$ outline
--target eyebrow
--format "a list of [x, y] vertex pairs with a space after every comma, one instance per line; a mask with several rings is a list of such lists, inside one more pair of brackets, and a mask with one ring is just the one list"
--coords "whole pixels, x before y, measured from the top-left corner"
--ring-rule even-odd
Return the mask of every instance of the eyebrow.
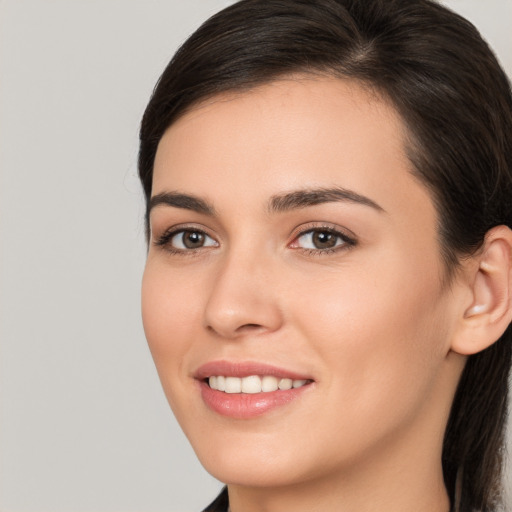
[[147, 214], [148, 218], [152, 209], [158, 206], [163, 205], [189, 210], [210, 216], [215, 215], [215, 210], [213, 206], [203, 199], [192, 195], [176, 192], [164, 192], [156, 195], [151, 198], [147, 209]]
[[[268, 210], [272, 213], [278, 213], [292, 210], [305, 208], [320, 204], [345, 201], [368, 206], [380, 212], [386, 211], [374, 201], [367, 197], [353, 191], [339, 187], [329, 188], [304, 189], [282, 194], [272, 196], [269, 201]], [[152, 197], [148, 205], [147, 214], [148, 218], [152, 209], [158, 206], [162, 205], [194, 211], [198, 213], [213, 216], [216, 214], [215, 209], [212, 205], [203, 199], [193, 195], [176, 192], [162, 192]]]
[[299, 209], [325, 203], [338, 202], [346, 201], [363, 205], [370, 207], [380, 212], [385, 211], [379, 204], [367, 197], [353, 191], [339, 187], [325, 188], [299, 190], [274, 196], [269, 200], [269, 211], [274, 212], [283, 212], [295, 209]]

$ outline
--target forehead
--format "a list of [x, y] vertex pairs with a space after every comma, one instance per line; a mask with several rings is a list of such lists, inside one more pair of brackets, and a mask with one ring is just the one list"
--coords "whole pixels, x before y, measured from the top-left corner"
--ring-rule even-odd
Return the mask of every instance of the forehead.
[[415, 200], [431, 202], [427, 191], [411, 173], [412, 168], [405, 151], [406, 134], [402, 120], [391, 104], [373, 91], [357, 82], [332, 78], [302, 76], [283, 79], [240, 93], [225, 93], [203, 102], [178, 119], [164, 134], [158, 148], [154, 169], [153, 195], [171, 188], [194, 193], [226, 205], [230, 203], [247, 206], [250, 201], [266, 201], [269, 196], [299, 188], [340, 186], [374, 198], [386, 209], [386, 203], [405, 207]]

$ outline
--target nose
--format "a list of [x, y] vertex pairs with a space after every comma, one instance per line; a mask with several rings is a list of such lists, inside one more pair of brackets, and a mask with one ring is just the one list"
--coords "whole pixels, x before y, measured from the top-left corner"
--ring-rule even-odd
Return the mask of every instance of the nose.
[[278, 330], [282, 324], [282, 315], [279, 304], [276, 280], [270, 263], [262, 261], [255, 258], [234, 254], [227, 257], [220, 267], [214, 278], [205, 310], [205, 322], [206, 328], [222, 338], [229, 339], [235, 339], [250, 334], [262, 334]]

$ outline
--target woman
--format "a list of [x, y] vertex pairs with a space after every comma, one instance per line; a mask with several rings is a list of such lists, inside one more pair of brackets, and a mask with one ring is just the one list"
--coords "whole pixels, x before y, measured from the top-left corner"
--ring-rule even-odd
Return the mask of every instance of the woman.
[[164, 71], [142, 121], [139, 170], [146, 197], [149, 250], [143, 285], [143, 319], [147, 337], [167, 399], [204, 467], [228, 487], [207, 510], [256, 511], [490, 511], [499, 508], [508, 376], [511, 362], [512, 208], [512, 103], [509, 81], [472, 24], [429, 0], [242, 0], [211, 18], [188, 39]]

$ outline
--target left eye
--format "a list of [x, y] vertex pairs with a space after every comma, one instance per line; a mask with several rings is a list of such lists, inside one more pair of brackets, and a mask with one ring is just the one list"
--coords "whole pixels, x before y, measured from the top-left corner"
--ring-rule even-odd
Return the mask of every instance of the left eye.
[[173, 234], [170, 240], [170, 244], [174, 249], [183, 250], [200, 249], [198, 248], [216, 246], [217, 242], [202, 231], [190, 230], [183, 230]]
[[293, 247], [299, 247], [304, 249], [317, 250], [325, 250], [332, 249], [351, 243], [348, 239], [339, 233], [323, 229], [314, 229], [306, 232], [297, 237], [295, 242], [293, 243]]

